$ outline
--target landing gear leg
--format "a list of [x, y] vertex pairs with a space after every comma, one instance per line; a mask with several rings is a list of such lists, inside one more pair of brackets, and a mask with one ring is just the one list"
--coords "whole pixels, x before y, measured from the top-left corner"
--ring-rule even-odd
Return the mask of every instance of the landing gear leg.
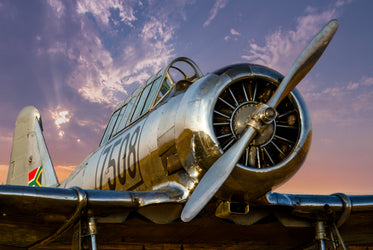
[[333, 242], [334, 249], [337, 249], [338, 247], [342, 247], [343, 250], [347, 250], [347, 249], [337, 227], [334, 222], [331, 227], [331, 234], [333, 237], [333, 239], [335, 235], [336, 237], [336, 238]]
[[[316, 231], [315, 240], [317, 241], [318, 249], [323, 250], [327, 249], [326, 248], [326, 242], [328, 241], [332, 243], [333, 249], [338, 249], [342, 248], [343, 250], [347, 249], [344, 243], [341, 235], [337, 227], [334, 222], [326, 227], [326, 225], [324, 221], [317, 221], [315, 227]], [[327, 228], [329, 229], [330, 235], [330, 239], [326, 237], [327, 235]]]
[[316, 235], [315, 238], [318, 243], [319, 249], [321, 250], [325, 250], [326, 248], [325, 242], [326, 238], [326, 230], [325, 225], [323, 221], [317, 221], [315, 227], [316, 231]]
[[74, 227], [74, 230], [72, 244], [72, 250], [86, 250], [88, 249], [93, 250], [97, 250], [96, 236], [97, 232], [96, 222], [95, 218], [91, 217], [88, 220], [82, 219], [77, 222]]
[[91, 250], [97, 250], [96, 239], [97, 230], [96, 226], [96, 222], [95, 218], [91, 217], [88, 221], [88, 236], [90, 236], [90, 242]]

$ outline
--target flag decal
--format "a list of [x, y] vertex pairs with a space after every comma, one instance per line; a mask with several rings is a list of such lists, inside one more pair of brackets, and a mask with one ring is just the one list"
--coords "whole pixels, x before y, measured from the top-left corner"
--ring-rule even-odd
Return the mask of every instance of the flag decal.
[[28, 184], [30, 186], [34, 186], [41, 187], [42, 172], [43, 168], [41, 165], [40, 167], [36, 168], [30, 172], [29, 171]]

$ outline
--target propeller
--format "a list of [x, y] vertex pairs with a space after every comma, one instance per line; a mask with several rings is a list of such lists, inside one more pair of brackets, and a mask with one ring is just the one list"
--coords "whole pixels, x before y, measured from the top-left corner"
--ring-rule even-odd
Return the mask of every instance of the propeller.
[[287, 75], [282, 81], [268, 102], [260, 106], [247, 120], [247, 128], [238, 141], [232, 146], [210, 167], [197, 186], [184, 207], [180, 218], [185, 222], [191, 221], [203, 208], [220, 188], [230, 175], [240, 158], [242, 153], [247, 146], [258, 132], [263, 128], [264, 124], [270, 124], [276, 117], [276, 108], [283, 98], [287, 96], [310, 70], [320, 57], [333, 37], [338, 27], [338, 20], [331, 20], [311, 41], [308, 45], [298, 57]]

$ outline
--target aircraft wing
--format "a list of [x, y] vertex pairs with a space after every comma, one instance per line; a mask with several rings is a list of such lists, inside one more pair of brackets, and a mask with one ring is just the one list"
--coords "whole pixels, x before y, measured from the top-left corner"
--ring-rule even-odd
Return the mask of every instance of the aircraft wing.
[[[168, 187], [161, 191], [147, 191], [141, 192], [129, 191], [84, 190], [77, 187], [69, 189], [42, 187], [14, 186], [9, 185], [0, 185], [0, 213], [1, 218], [0, 225], [0, 248], [11, 247], [31, 248], [40, 245], [44, 245], [54, 240], [84, 218], [94, 218], [99, 223], [117, 223], [124, 222], [131, 211], [138, 211], [145, 207], [150, 207], [155, 204], [179, 203], [183, 201], [183, 192], [175, 188]], [[161, 217], [156, 217], [152, 220], [157, 223], [163, 222]]]
[[[121, 249], [141, 249], [145, 246], [163, 246], [183, 249], [214, 248], [223, 248], [229, 246], [233, 249], [254, 248], [268, 249], [273, 248], [303, 248], [313, 243], [318, 234], [317, 225], [322, 221], [324, 233], [323, 240], [328, 241], [334, 237], [335, 244], [358, 245], [373, 245], [373, 196], [366, 195], [348, 196], [342, 194], [328, 195], [297, 195], [269, 193], [249, 205], [249, 212], [245, 214], [234, 204], [214, 200], [207, 205], [198, 217], [188, 223], [180, 222], [176, 213], [174, 222], [170, 223], [157, 216], [168, 213], [167, 206], [180, 206], [180, 211], [185, 200], [181, 190], [169, 187], [161, 191], [148, 191], [144, 192], [124, 191], [83, 190], [79, 188], [64, 189], [54, 188], [2, 185], [0, 189], [1, 218], [0, 225], [0, 246], [5, 249], [16, 247], [27, 249], [70, 249], [77, 232], [77, 225], [82, 226], [90, 218], [95, 218], [98, 232], [97, 245], [106, 248], [115, 246]], [[148, 209], [156, 214], [153, 221], [143, 218], [141, 209]], [[334, 226], [341, 227], [335, 231]], [[344, 241], [337, 241], [340, 237]]]

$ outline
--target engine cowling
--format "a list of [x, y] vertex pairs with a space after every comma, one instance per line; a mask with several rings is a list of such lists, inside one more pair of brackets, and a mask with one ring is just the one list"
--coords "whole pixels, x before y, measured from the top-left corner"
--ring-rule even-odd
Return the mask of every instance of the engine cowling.
[[[219, 191], [218, 195], [225, 199], [252, 199], [260, 196], [291, 177], [299, 168], [303, 162], [309, 149], [311, 138], [311, 125], [306, 106], [298, 90], [293, 90], [278, 106], [276, 110], [278, 114], [277, 118], [263, 129], [246, 148], [231, 175]], [[212, 114], [212, 121], [214, 132], [223, 153], [227, 151], [240, 137], [246, 126], [245, 121], [257, 108], [260, 104], [267, 103], [270, 98], [283, 78], [281, 74], [264, 66], [245, 64], [230, 66], [214, 73], [218, 75], [227, 75], [231, 80], [220, 92], [216, 100]]]
[[[191, 176], [200, 179], [202, 174], [223, 154], [238, 140], [245, 129], [245, 122], [261, 103], [266, 103], [273, 93], [283, 78], [282, 74], [263, 66], [248, 64], [238, 64], [229, 66], [215, 72], [193, 83], [182, 98], [176, 117], [176, 148], [183, 166]], [[311, 139], [311, 126], [309, 116], [304, 102], [298, 91], [294, 90], [277, 107], [278, 116], [276, 120], [266, 126], [243, 152], [236, 152], [243, 155], [231, 174], [216, 195], [219, 199], [246, 201], [261, 196], [289, 178], [299, 169], [308, 151]]]

